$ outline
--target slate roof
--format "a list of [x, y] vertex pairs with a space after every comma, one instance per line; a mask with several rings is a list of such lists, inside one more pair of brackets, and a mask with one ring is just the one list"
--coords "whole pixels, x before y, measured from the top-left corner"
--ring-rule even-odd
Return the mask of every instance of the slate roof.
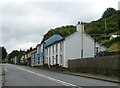
[[64, 38], [61, 39], [56, 41], [55, 41], [44, 48], [46, 48], [50, 46], [60, 42], [66, 39]]
[[54, 35], [45, 41], [44, 40], [45, 44], [45, 48], [46, 47], [57, 41], [61, 40], [63, 38], [58, 34], [56, 34]]

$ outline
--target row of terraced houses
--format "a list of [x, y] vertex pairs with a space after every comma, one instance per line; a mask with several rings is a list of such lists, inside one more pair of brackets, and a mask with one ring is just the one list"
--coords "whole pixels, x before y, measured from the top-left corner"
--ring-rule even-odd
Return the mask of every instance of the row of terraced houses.
[[99, 54], [98, 53], [102, 52], [106, 50], [106, 47], [105, 47], [97, 42], [89, 35], [84, 31], [84, 25], [82, 23], [78, 22], [78, 24], [76, 26], [76, 32], [66, 37], [63, 37], [58, 34], [54, 34], [53, 36], [37, 45], [36, 48], [32, 49], [32, 48], [26, 52], [22, 52], [20, 55], [13, 58], [13, 63], [17, 64], [22, 63], [26, 63], [28, 65], [33, 66], [37, 66], [48, 65], [49, 67], [57, 65], [63, 67], [68, 68], [68, 60], [78, 59], [91, 57], [95, 57]]

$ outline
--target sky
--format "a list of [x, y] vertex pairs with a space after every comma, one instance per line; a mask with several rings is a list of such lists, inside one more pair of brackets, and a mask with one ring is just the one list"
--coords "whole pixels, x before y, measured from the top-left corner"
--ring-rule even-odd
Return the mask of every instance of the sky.
[[76, 25], [78, 21], [89, 22], [94, 21], [100, 18], [105, 10], [110, 7], [115, 8], [117, 11], [118, 9], [118, 4], [119, 0], [1, 0], [0, 3], [0, 46], [4, 46], [7, 50], [8, 54], [9, 53], [13, 50], [21, 50], [19, 49], [25, 50], [29, 49], [31, 47], [35, 48], [37, 44], [41, 42], [42, 39], [44, 34], [48, 32], [47, 31], [54, 28], [63, 26], [68, 25]]

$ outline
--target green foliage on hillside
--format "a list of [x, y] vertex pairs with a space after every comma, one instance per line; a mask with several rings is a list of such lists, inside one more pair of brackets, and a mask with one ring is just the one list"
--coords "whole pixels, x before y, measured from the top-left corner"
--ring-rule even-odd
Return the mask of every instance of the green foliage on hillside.
[[[99, 42], [106, 46], [106, 47], [110, 47], [112, 43], [114, 43], [113, 41], [111, 44], [111, 41], [109, 39], [112, 34], [116, 34], [119, 33], [120, 35], [120, 33], [118, 29], [119, 27], [120, 29], [120, 11], [118, 11], [112, 8], [108, 8], [103, 14], [100, 19], [99, 19], [95, 21], [93, 21], [89, 23], [84, 23], [85, 27], [85, 32], [86, 32], [98, 42]], [[71, 25], [66, 25], [68, 26], [64, 26], [49, 30], [44, 36], [44, 39], [42, 40], [45, 40], [49, 38], [56, 33], [58, 33], [63, 37], [65, 37], [75, 32], [76, 30], [75, 26]]]
[[75, 26], [71, 25], [66, 25], [68, 26], [64, 26], [53, 29], [50, 29], [44, 36], [44, 40], [45, 40], [49, 38], [55, 34], [59, 34], [63, 37], [65, 37], [69, 35], [70, 35], [76, 31], [76, 30]]
[[94, 21], [93, 21], [90, 23], [85, 24], [85, 28], [86, 32], [96, 39], [96, 41], [100, 42], [105, 45], [107, 46], [107, 42], [108, 42], [111, 35], [113, 34], [117, 34], [118, 32], [118, 14], [120, 14], [120, 12], [115, 10], [116, 9], [110, 8], [109, 8], [103, 13], [102, 18], [98, 19], [100, 20]]

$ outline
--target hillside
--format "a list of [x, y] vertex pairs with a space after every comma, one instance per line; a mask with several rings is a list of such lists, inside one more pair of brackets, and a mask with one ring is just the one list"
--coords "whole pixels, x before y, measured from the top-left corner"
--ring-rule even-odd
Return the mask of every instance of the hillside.
[[[113, 41], [109, 40], [110, 36], [113, 34], [118, 34], [116, 33], [120, 34], [120, 31], [118, 31], [119, 25], [118, 26], [118, 22], [120, 18], [119, 16], [120, 12], [120, 11], [118, 11], [112, 8], [108, 8], [103, 14], [100, 19], [96, 20], [97, 21], [93, 21], [89, 23], [84, 23], [85, 27], [85, 32], [86, 32], [98, 42], [103, 44], [104, 45], [109, 48], [114, 42], [115, 44], [115, 41]], [[56, 33], [58, 33], [63, 37], [65, 37], [75, 32], [76, 31], [75, 26], [71, 25], [66, 25], [68, 26], [64, 26], [53, 29], [51, 29], [44, 35], [44, 39], [42, 40], [46, 40], [47, 39]]]
[[103, 14], [101, 18], [96, 21], [91, 21], [93, 22], [87, 23], [85, 25], [85, 29], [87, 33], [96, 39], [96, 41], [97, 41], [108, 47], [111, 45], [109, 44], [110, 40], [109, 39], [112, 34], [117, 34], [118, 32], [118, 13], [120, 13], [120, 12], [115, 10], [116, 9], [110, 8], [108, 8]]
[[115, 42], [117, 43], [114, 43], [109, 47], [107, 51], [110, 52], [120, 52], [120, 48], [118, 48], [120, 44], [120, 42]]
[[65, 37], [75, 32], [76, 30], [75, 26], [71, 25], [66, 25], [68, 26], [64, 26], [53, 29], [50, 29], [44, 36], [44, 40], [48, 39], [49, 38], [56, 33], [58, 33], [63, 37]]

